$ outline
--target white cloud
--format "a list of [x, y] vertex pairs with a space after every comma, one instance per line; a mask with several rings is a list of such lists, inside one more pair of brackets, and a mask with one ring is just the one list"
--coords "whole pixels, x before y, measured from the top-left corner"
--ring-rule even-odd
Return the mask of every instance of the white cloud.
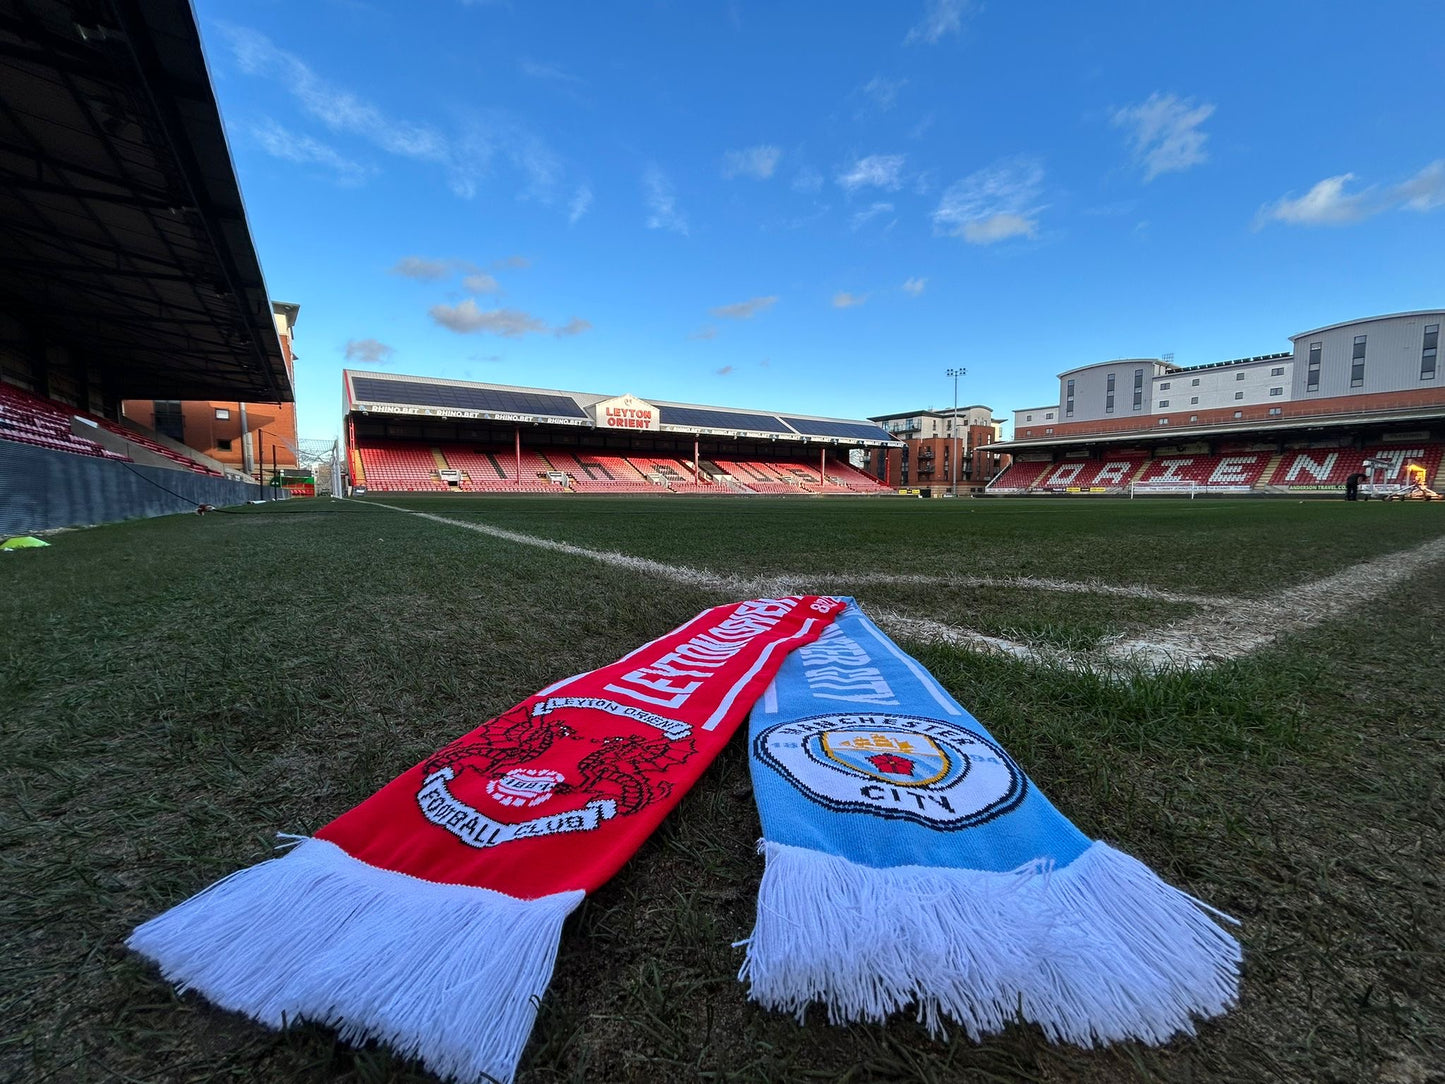
[[462, 281], [463, 288], [471, 293], [478, 294], [497, 293], [500, 288], [496, 279], [490, 274], [479, 272], [464, 277]]
[[762, 180], [770, 178], [773, 174], [782, 153], [781, 148], [771, 145], [759, 145], [744, 149], [727, 151], [724, 156], [723, 176], [730, 179], [741, 176]]
[[1445, 205], [1445, 158], [1431, 162], [1403, 182], [1383, 189], [1373, 186], [1355, 192], [1347, 191], [1347, 186], [1357, 178], [1352, 172], [1324, 178], [1299, 198], [1288, 195], [1261, 208], [1256, 217], [1255, 227], [1259, 228], [1271, 221], [1303, 226], [1342, 225], [1359, 221], [1390, 210], [1406, 210], [1425, 213]]
[[850, 192], [862, 187], [870, 186], [891, 190], [897, 190], [901, 184], [900, 175], [905, 162], [905, 155], [872, 155], [857, 160], [836, 177], [836, 182]]
[[384, 150], [397, 155], [432, 162], [447, 162], [450, 156], [447, 139], [433, 127], [393, 119], [369, 102], [323, 79], [295, 55], [279, 48], [265, 35], [253, 30], [231, 26], [221, 26], [238, 65], [245, 74], [273, 79], [292, 95], [306, 112], [333, 130], [359, 135], [368, 139]]
[[690, 233], [686, 216], [678, 209], [675, 192], [669, 179], [655, 166], [649, 166], [643, 174], [642, 182], [648, 215], [645, 226], [650, 229], [663, 229], [686, 236]]
[[348, 340], [344, 349], [345, 360], [349, 362], [356, 361], [374, 365], [386, 365], [395, 354], [395, 349], [389, 345], [374, 338]]
[[274, 157], [297, 164], [319, 166], [332, 172], [338, 184], [345, 186], [359, 185], [375, 172], [373, 168], [353, 161], [328, 145], [309, 136], [295, 134], [271, 118], [264, 118], [251, 127], [251, 134], [264, 151]]
[[581, 85], [584, 81], [576, 76], [567, 72], [558, 65], [538, 62], [528, 58], [523, 58], [518, 65], [520, 72], [527, 77], [543, 81], [548, 81], [573, 85]]
[[475, 270], [474, 266], [466, 262], [450, 258], [437, 259], [417, 256], [406, 256], [399, 260], [390, 270], [391, 274], [423, 281], [438, 281], [449, 276], [459, 270]]
[[1366, 203], [1366, 193], [1347, 194], [1344, 187], [1356, 177], [1352, 172], [1321, 180], [1303, 195], [1297, 198], [1284, 197], [1261, 210], [1259, 222], [1274, 220], [1295, 225], [1337, 225], [1356, 221], [1372, 213]]
[[905, 45], [918, 43], [935, 44], [945, 35], [961, 33], [963, 16], [972, 6], [969, 0], [927, 0], [923, 19], [910, 30], [904, 40]]
[[901, 288], [909, 294], [916, 297], [922, 294], [926, 287], [927, 279], [923, 277], [910, 277], [903, 283]]
[[1038, 225], [1037, 214], [1043, 209], [1039, 204], [1044, 172], [1038, 161], [1031, 158], [1014, 158], [999, 161], [960, 180], [946, 189], [932, 216], [935, 233], [959, 237], [972, 244], [991, 244], [1015, 236], [1035, 237]]
[[472, 198], [498, 161], [508, 163], [525, 182], [519, 196], [551, 204], [557, 201], [555, 190], [563, 171], [561, 160], [544, 141], [515, 116], [497, 108], [471, 111], [452, 136], [433, 125], [394, 118], [370, 101], [322, 77], [296, 55], [278, 47], [266, 35], [243, 27], [220, 25], [239, 70], [279, 86], [295, 100], [303, 112], [334, 132], [364, 140], [392, 155], [440, 167], [452, 192], [462, 198]]
[[577, 188], [568, 206], [568, 217], [569, 225], [575, 225], [589, 210], [593, 201], [593, 194], [589, 185], [583, 184]]
[[1208, 137], [1199, 127], [1215, 112], [1215, 105], [1155, 92], [1145, 102], [1115, 110], [1112, 119], [1113, 125], [1131, 130], [1131, 141], [1136, 160], [1145, 166], [1145, 181], [1150, 181], [1160, 174], [1183, 171], [1209, 160], [1204, 145]]
[[779, 300], [776, 295], [754, 297], [745, 301], [716, 307], [710, 310], [711, 314], [717, 317], [727, 319], [746, 320], [761, 312], [768, 310]]
[[874, 202], [867, 208], [854, 213], [850, 221], [851, 228], [856, 231], [872, 219], [880, 215], [891, 213], [894, 209], [894, 204], [887, 202]]
[[1430, 211], [1445, 204], [1445, 159], [1440, 159], [1431, 163], [1396, 188], [1395, 194], [1401, 201], [1401, 206], [1406, 209], [1422, 212]]
[[545, 322], [524, 312], [513, 309], [480, 310], [473, 299], [468, 298], [454, 306], [440, 304], [432, 306], [428, 313], [436, 323], [458, 333], [486, 332], [508, 337], [521, 337], [528, 333], [545, 333], [548, 329]]
[[1032, 238], [1036, 235], [1037, 221], [1018, 214], [1004, 212], [992, 215], [986, 218], [965, 223], [962, 235], [967, 242], [975, 244], [990, 244], [1017, 236]]
[[794, 176], [791, 186], [793, 191], [804, 194], [815, 193], [820, 190], [824, 182], [823, 174], [811, 167], [804, 165]]
[[836, 308], [848, 308], [861, 305], [867, 300], [868, 294], [857, 295], [844, 291], [840, 291], [832, 298], [832, 306]]
[[891, 80], [879, 75], [874, 77], [860, 89], [878, 112], [887, 112], [895, 105], [900, 91], [907, 83], [908, 79]]
[[558, 337], [569, 337], [579, 335], [593, 327], [590, 321], [574, 317], [566, 323], [555, 329], [554, 334]]

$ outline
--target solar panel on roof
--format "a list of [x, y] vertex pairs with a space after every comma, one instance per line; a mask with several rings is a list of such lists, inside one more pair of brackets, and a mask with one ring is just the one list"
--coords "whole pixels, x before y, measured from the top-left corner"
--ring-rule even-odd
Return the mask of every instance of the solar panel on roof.
[[539, 393], [405, 381], [357, 376], [351, 379], [357, 401], [403, 404], [448, 409], [578, 418], [586, 419], [587, 415], [570, 397]]
[[679, 425], [728, 431], [747, 430], [792, 435], [789, 429], [776, 416], [733, 412], [700, 408], [661, 406], [660, 425]]
[[881, 441], [893, 441], [895, 437], [875, 424], [838, 421], [826, 421], [783, 416], [783, 420], [803, 435]]

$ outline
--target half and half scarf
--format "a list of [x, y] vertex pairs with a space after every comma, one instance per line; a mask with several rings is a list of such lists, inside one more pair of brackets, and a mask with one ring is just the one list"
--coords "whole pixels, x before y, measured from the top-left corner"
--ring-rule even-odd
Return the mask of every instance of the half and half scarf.
[[975, 1038], [1021, 1018], [1038, 1023], [1050, 1038], [1086, 1045], [1128, 1037], [1158, 1043], [1231, 1005], [1238, 987], [1239, 946], [1193, 901], [1127, 855], [1085, 837], [1050, 804], [985, 729], [847, 599], [792, 595], [714, 608], [609, 666], [558, 682], [465, 735], [283, 855], [227, 877], [135, 930], [127, 944], [159, 964], [164, 977], [272, 1027], [303, 1019], [333, 1025], [345, 1041], [380, 1040], [455, 1081], [511, 1081], [552, 973], [564, 918], [621, 867], [704, 770], [757, 700], [748, 741], [767, 863], [742, 973], [754, 1001], [801, 1015], [817, 1001], [834, 1021], [879, 1020], [911, 1003], [932, 1031], [951, 1018]]

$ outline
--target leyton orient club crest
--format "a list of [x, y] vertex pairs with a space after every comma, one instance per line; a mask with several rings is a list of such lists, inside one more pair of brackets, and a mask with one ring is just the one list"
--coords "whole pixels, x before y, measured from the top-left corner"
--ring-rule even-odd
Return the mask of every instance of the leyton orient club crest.
[[[668, 769], [686, 761], [695, 750], [689, 725], [599, 698], [553, 698], [537, 704], [520, 706], [492, 721], [484, 732], [443, 749], [424, 765], [424, 780], [415, 798], [424, 817], [471, 847], [487, 848], [515, 840], [589, 830], [614, 817], [631, 815], [672, 792], [672, 783], [660, 778]], [[644, 733], [587, 735], [567, 723], [558, 712], [562, 708], [600, 712], [643, 724]]]
[[1024, 799], [1028, 780], [1009, 756], [988, 738], [957, 724], [923, 717], [877, 713], [861, 713], [820, 716], [771, 726], [754, 740], [754, 754], [812, 800], [834, 811], [863, 813], [915, 822], [935, 829], [952, 830], [976, 826], [1012, 810]]

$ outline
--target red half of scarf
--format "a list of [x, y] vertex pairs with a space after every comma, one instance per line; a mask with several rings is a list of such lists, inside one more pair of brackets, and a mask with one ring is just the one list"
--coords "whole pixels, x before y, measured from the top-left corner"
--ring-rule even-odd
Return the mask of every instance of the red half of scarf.
[[845, 604], [824, 596], [794, 596], [717, 606], [611, 665], [558, 682], [464, 735], [316, 833], [365, 863], [429, 881], [489, 888], [523, 900], [580, 888], [588, 893], [607, 881], [642, 844], [730, 738], [790, 651], [816, 640]]

